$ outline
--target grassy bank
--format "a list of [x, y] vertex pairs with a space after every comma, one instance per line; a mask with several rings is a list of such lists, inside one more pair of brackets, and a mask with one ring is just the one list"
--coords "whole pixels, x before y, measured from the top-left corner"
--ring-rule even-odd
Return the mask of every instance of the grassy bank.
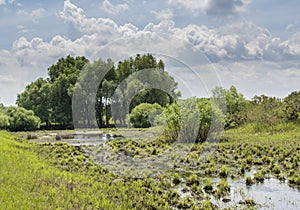
[[21, 140], [16, 141], [17, 138], [6, 132], [0, 132], [0, 209], [151, 209], [155, 208], [164, 209], [169, 209], [168, 203], [172, 203], [172, 198], [176, 199], [176, 194], [169, 197], [167, 190], [164, 194], [153, 192], [155, 185], [149, 180], [132, 180], [128, 181], [115, 177], [108, 173], [102, 170], [100, 166], [96, 166], [74, 147], [59, 143], [55, 145], [46, 144], [38, 146], [34, 144], [30, 144]]

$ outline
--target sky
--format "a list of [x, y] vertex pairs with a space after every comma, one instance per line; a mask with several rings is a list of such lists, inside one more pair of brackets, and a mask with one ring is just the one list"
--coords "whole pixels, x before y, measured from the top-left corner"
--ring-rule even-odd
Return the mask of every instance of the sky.
[[[60, 58], [68, 55], [77, 56], [85, 56], [92, 61], [101, 57], [105, 58], [109, 56], [116, 62], [120, 59], [133, 55], [139, 52], [149, 52], [166, 59], [166, 69], [177, 78], [181, 89], [188, 89], [195, 95], [200, 96], [202, 84], [207, 87], [208, 91], [215, 85], [221, 85], [227, 88], [233, 85], [249, 99], [256, 95], [264, 94], [269, 96], [284, 97], [293, 91], [300, 90], [300, 1], [296, 0], [285, 1], [279, 0], [155, 0], [148, 1], [128, 0], [121, 1], [115, 0], [65, 0], [54, 0], [50, 1], [42, 0], [0, 0], [0, 103], [7, 105], [14, 105], [18, 94], [22, 92], [26, 85], [40, 77], [47, 78], [47, 68], [56, 62]], [[179, 62], [188, 70], [181, 74]]]

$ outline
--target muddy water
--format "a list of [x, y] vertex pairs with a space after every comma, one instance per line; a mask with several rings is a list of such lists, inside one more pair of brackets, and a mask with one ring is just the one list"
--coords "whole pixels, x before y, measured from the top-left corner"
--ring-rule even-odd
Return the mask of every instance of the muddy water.
[[[243, 209], [248, 208], [239, 202], [252, 199], [256, 202], [255, 209], [287, 209], [296, 210], [300, 209], [300, 190], [289, 186], [286, 181], [280, 181], [277, 179], [272, 177], [264, 180], [264, 182], [250, 186], [246, 186], [245, 179], [247, 175], [252, 175], [256, 172], [254, 170], [247, 173], [244, 178], [236, 179], [226, 178], [230, 186], [230, 194], [220, 198], [216, 198], [212, 195], [207, 195], [212, 199], [210, 200], [220, 208], [235, 209]], [[102, 145], [102, 146], [106, 147], [106, 141], [114, 139], [115, 137], [109, 134], [93, 133], [95, 134], [71, 134], [69, 139], [62, 139], [59, 141], [78, 146], [85, 146], [82, 148], [90, 149], [90, 154], [95, 155], [92, 150], [97, 147]], [[33, 141], [42, 143], [43, 142], [55, 142], [55, 135], [53, 136], [45, 136]], [[188, 191], [183, 191], [183, 186], [179, 185], [177, 188], [178, 193], [183, 197], [193, 195]], [[215, 185], [220, 182], [220, 178], [213, 178], [212, 180]], [[223, 202], [223, 198], [227, 198], [227, 202]], [[203, 193], [206, 194], [204, 191], [203, 189]], [[111, 155], [109, 151], [109, 155]]]

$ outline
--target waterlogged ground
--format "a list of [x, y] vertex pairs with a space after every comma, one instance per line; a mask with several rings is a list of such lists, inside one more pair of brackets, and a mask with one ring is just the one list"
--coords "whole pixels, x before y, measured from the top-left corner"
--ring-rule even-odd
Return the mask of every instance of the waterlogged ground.
[[187, 208], [192, 204], [202, 207], [206, 205], [214, 208], [229, 209], [300, 209], [300, 131], [296, 129], [284, 132], [272, 133], [253, 133], [248, 127], [225, 132], [221, 142], [190, 145], [178, 144], [172, 145], [155, 138], [157, 130], [139, 130], [125, 129], [120, 132], [113, 130], [100, 131], [96, 130], [69, 132], [42, 132], [30, 134], [25, 134], [29, 141], [37, 143], [53, 142], [64, 142], [81, 148], [97, 163], [105, 167], [122, 178], [133, 178], [152, 177], [158, 186], [162, 185], [161, 190], [168, 188], [176, 192], [181, 197], [181, 204], [173, 207], [174, 209]]

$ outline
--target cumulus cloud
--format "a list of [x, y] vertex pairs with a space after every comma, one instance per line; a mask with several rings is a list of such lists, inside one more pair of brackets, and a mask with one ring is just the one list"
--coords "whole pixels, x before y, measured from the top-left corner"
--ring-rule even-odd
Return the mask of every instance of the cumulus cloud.
[[101, 8], [108, 13], [111, 14], [115, 15], [125, 11], [129, 8], [127, 4], [123, 4], [113, 5], [113, 4], [108, 1], [110, 0], [104, 0], [102, 4]]
[[168, 0], [168, 3], [173, 6], [184, 8], [192, 11], [196, 13], [200, 13], [199, 12], [208, 14], [217, 15], [230, 15], [240, 13], [245, 11], [245, 7], [250, 3], [250, 0]]
[[[38, 37], [33, 38], [29, 40], [23, 36], [14, 42], [10, 50], [0, 50], [0, 57], [1, 75], [8, 75], [0, 77], [0, 97], [10, 97], [9, 95], [5, 96], [5, 82], [15, 83], [14, 89], [10, 93], [16, 93], [22, 91], [26, 84], [41, 76], [46, 76], [46, 71], [49, 66], [56, 62], [58, 58], [63, 57], [69, 54], [73, 56], [80, 55], [97, 59], [95, 56], [106, 56], [118, 59], [140, 52], [153, 52], [162, 53], [178, 58], [187, 63], [198, 64], [199, 58], [192, 56], [194, 52], [203, 52], [220, 71], [221, 78], [228, 85], [233, 84], [242, 87], [241, 92], [248, 92], [248, 96], [254, 93], [250, 86], [258, 81], [262, 83], [259, 88], [265, 89], [276, 88], [280, 79], [293, 81], [290, 85], [295, 88], [299, 83], [299, 66], [291, 65], [300, 59], [300, 34], [296, 33], [286, 40], [282, 40], [277, 37], [273, 37], [267, 29], [248, 22], [227, 25], [219, 28], [210, 28], [206, 26], [191, 24], [181, 28], [177, 27], [172, 20], [164, 20], [157, 24], [150, 23], [141, 30], [132, 24], [119, 25], [109, 18], [87, 18], [82, 9], [74, 5], [69, 1], [65, 1], [63, 10], [57, 14], [66, 24], [72, 24], [74, 28], [84, 35], [74, 40], [58, 35], [54, 36], [51, 40], [46, 41]], [[280, 75], [280, 71], [284, 72], [283, 77], [273, 76], [275, 82], [267, 86], [263, 81], [273, 73]], [[105, 54], [100, 54], [105, 45], [107, 50]], [[17, 29], [21, 30], [25, 28], [20, 25]], [[195, 66], [199, 70], [204, 68]], [[245, 81], [249, 81], [246, 85]]]
[[7, 0], [9, 1], [4, 0], [0, 0], [0, 5], [4, 5], [8, 3], [8, 4], [12, 4], [16, 1], [14, 0]]

